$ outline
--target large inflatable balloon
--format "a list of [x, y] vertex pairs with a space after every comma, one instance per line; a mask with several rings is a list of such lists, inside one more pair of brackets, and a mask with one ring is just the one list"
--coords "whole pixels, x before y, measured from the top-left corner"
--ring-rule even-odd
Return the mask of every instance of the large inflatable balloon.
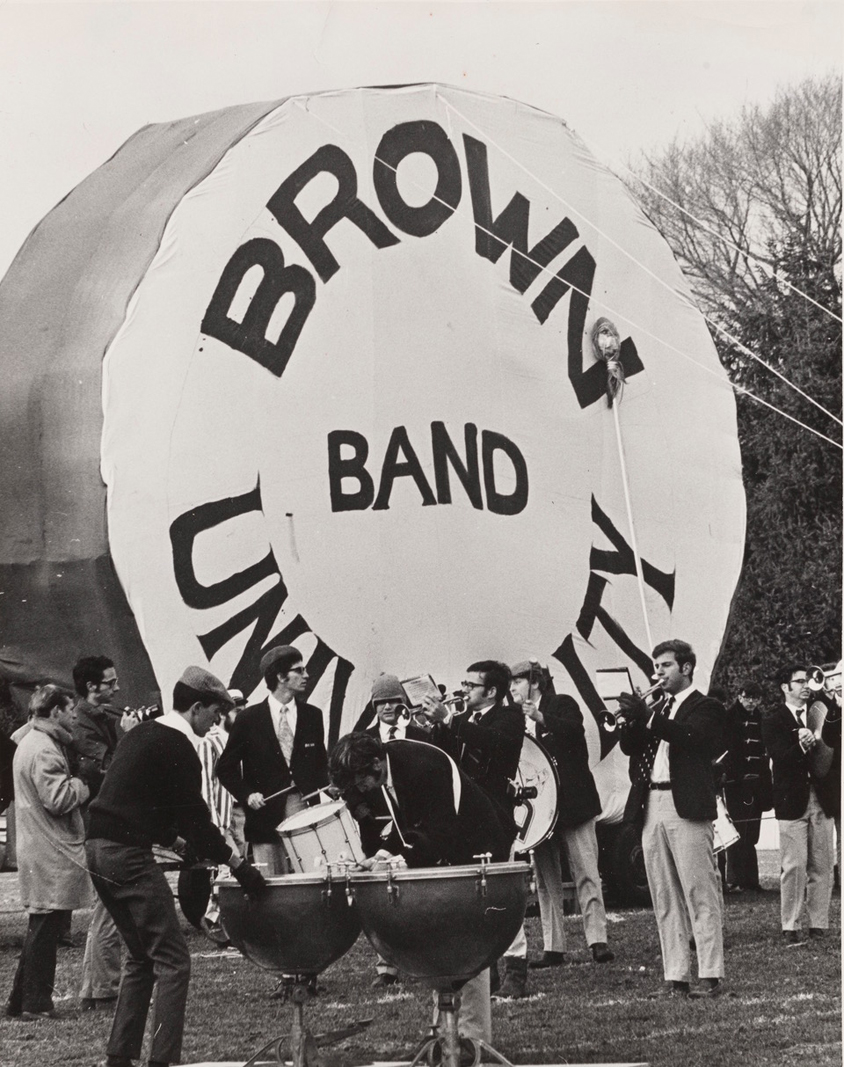
[[558, 685], [591, 711], [590, 744], [603, 755], [613, 739], [599, 730], [598, 668], [628, 666], [639, 684], [648, 679], [650, 642], [679, 635], [696, 646], [704, 685], [720, 646], [743, 555], [744, 507], [734, 399], [710, 338], [668, 247], [621, 184], [560, 120], [517, 102], [430, 84], [322, 93], [144, 128], [50, 213], [29, 238], [1, 285], [3, 673], [16, 685], [66, 675], [78, 653], [107, 651], [118, 663], [126, 699], [143, 700], [154, 687], [167, 696], [186, 663], [200, 663], [247, 693], [261, 686], [257, 661], [273, 642], [300, 646], [333, 737], [358, 717], [376, 673], [431, 674], [451, 690], [475, 659], [550, 661]]

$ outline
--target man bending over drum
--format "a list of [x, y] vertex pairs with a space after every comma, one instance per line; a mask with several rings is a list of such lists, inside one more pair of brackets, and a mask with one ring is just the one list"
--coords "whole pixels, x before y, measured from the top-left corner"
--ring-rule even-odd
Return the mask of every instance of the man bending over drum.
[[[353, 813], [359, 822], [363, 848], [368, 856], [403, 856], [409, 867], [472, 864], [476, 855], [489, 852], [495, 862], [507, 860], [514, 833], [507, 819], [489, 797], [462, 772], [444, 751], [417, 741], [391, 741], [387, 747], [376, 737], [363, 733], [351, 733], [340, 739], [329, 754], [330, 781], [354, 807]], [[462, 1036], [491, 1042], [491, 1017], [488, 969], [463, 986], [460, 1026]]]

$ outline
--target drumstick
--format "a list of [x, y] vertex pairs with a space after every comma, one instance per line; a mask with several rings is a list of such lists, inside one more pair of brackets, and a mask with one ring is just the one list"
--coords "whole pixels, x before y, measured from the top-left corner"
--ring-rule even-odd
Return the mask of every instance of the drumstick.
[[[293, 784], [289, 786], [263, 798], [265, 802], [279, 796], [296, 790], [297, 786]], [[318, 795], [322, 791], [322, 787], [302, 797], [303, 802]]]

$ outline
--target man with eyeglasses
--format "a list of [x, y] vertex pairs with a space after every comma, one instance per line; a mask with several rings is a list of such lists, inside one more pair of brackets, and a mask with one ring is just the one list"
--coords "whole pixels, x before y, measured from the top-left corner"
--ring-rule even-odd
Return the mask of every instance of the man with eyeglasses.
[[788, 665], [777, 674], [777, 681], [785, 699], [761, 720], [763, 739], [772, 764], [774, 810], [779, 824], [781, 869], [781, 923], [784, 940], [791, 945], [806, 943], [802, 928], [804, 915], [808, 921], [808, 937], [815, 939], [824, 938], [828, 929], [834, 865], [833, 833], [834, 793], [835, 783], [830, 776], [820, 780], [813, 773], [811, 755], [819, 740], [806, 724], [806, 712], [810, 695], [805, 665]]
[[266, 699], [241, 711], [236, 718], [216, 768], [218, 779], [243, 807], [245, 814], [244, 834], [247, 842], [251, 844], [255, 861], [268, 876], [289, 874], [289, 866], [276, 828], [284, 820], [317, 800], [315, 796], [308, 801], [302, 799], [329, 784], [322, 712], [304, 700], [308, 687], [308, 673], [299, 650], [292, 646], [278, 646], [264, 654], [260, 667], [268, 693]]
[[728, 849], [726, 857], [727, 892], [738, 892], [747, 890], [760, 892], [756, 846], [759, 840], [762, 815], [772, 807], [772, 787], [769, 761], [763, 744], [760, 708], [763, 694], [762, 687], [752, 681], [742, 685], [738, 699], [728, 709], [727, 731], [728, 743], [724, 790], [727, 809], [740, 836], [738, 841]]
[[[517, 832], [514, 817], [516, 780], [525, 728], [524, 714], [509, 701], [510, 671], [506, 664], [492, 660], [471, 663], [461, 684], [465, 697], [465, 712], [449, 717], [447, 706], [430, 698], [423, 699], [423, 713], [435, 724], [430, 740], [449, 753], [468, 777], [483, 789], [500, 808], [513, 835]], [[523, 927], [504, 956], [505, 974], [502, 986], [492, 994], [501, 999], [518, 999], [526, 995], [527, 977], [527, 945]]]
[[[80, 698], [76, 706], [76, 716], [72, 731], [79, 775], [89, 787], [91, 800], [95, 798], [118, 745], [125, 733], [137, 724], [137, 718], [130, 712], [118, 710], [112, 703], [120, 688], [114, 662], [104, 655], [80, 657], [74, 666], [72, 673], [75, 690]], [[112, 1010], [116, 1004], [121, 974], [121, 940], [116, 926], [99, 896], [95, 904], [87, 934], [83, 960], [80, 999], [82, 1010]], [[88, 824], [88, 804], [82, 807], [83, 821]]]

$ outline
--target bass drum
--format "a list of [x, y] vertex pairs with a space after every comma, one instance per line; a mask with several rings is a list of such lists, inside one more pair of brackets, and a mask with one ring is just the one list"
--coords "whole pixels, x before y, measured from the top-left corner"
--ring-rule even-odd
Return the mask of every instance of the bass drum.
[[559, 794], [559, 778], [555, 764], [546, 750], [535, 738], [525, 733], [516, 780], [520, 792], [527, 794], [514, 810], [517, 832], [514, 847], [516, 853], [528, 852], [550, 838], [557, 822]]

